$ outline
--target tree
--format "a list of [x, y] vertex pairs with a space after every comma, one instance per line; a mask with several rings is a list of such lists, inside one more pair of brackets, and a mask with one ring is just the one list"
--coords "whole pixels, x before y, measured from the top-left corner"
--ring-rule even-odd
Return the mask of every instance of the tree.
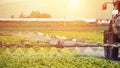
[[41, 15], [39, 11], [33, 11], [31, 12], [29, 17], [34, 18], [41, 18]]
[[33, 11], [28, 15], [26, 16], [22, 11], [21, 14], [20, 13], [19, 18], [51, 18], [51, 15], [46, 13], [42, 13], [42, 14], [38, 11]]
[[14, 18], [14, 15], [11, 15], [11, 18]]
[[25, 18], [26, 17], [22, 11], [21, 14], [20, 13], [19, 18]]
[[42, 16], [42, 18], [51, 18], [51, 15], [46, 13], [43, 13]]

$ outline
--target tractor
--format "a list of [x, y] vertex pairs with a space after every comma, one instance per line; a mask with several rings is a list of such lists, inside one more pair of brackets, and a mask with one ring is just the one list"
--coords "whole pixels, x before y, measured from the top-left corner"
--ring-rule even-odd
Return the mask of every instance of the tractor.
[[104, 33], [104, 44], [109, 44], [109, 46], [105, 46], [104, 48], [105, 58], [107, 59], [118, 60], [119, 59], [118, 56], [119, 52], [120, 38], [120, 0], [113, 0], [113, 2], [105, 2], [102, 7], [103, 10], [106, 10], [107, 8], [107, 4], [112, 4], [113, 6], [112, 18], [109, 25], [108, 30], [105, 30]]

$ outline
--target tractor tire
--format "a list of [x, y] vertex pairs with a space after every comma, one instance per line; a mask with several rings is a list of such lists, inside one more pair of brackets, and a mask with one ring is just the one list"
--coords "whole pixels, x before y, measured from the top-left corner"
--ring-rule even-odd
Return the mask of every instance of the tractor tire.
[[106, 59], [117, 60], [118, 60], [118, 49], [120, 48], [111, 46], [106, 46], [105, 48], [104, 46], [104, 51], [105, 57]]

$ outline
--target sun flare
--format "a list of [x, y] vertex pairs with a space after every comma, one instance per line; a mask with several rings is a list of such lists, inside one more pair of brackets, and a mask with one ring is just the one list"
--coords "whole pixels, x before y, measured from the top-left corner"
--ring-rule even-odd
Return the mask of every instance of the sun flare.
[[80, 2], [77, 0], [69, 0], [68, 5], [68, 6], [72, 8], [76, 8], [80, 5], [78, 3]]

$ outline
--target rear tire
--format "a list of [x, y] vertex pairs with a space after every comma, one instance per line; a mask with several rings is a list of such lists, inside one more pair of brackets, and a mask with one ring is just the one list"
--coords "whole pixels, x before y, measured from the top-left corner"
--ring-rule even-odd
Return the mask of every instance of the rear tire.
[[104, 54], [106, 59], [118, 60], [118, 49], [120, 48], [117, 47], [108, 46], [104, 47]]

